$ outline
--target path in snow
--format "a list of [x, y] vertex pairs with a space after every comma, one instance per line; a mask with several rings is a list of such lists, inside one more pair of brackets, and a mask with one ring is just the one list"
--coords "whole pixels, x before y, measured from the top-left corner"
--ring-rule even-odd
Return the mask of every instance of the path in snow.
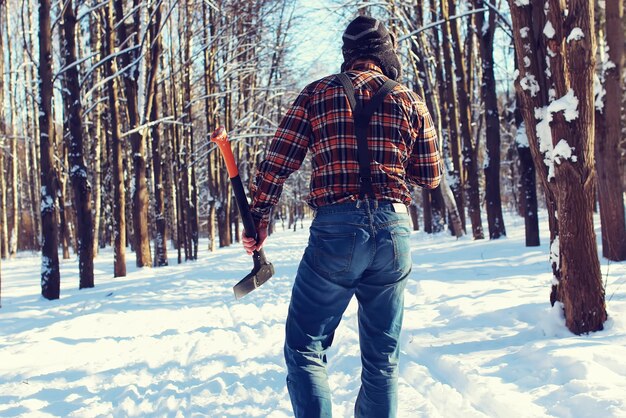
[[[279, 232], [269, 239], [265, 250], [277, 269], [274, 279], [240, 301], [233, 300], [231, 287], [251, 269], [251, 262], [239, 246], [210, 253], [201, 250], [198, 261], [161, 268], [136, 270], [132, 254], [128, 254], [128, 277], [112, 279], [112, 252], [105, 251], [96, 260], [96, 288], [78, 291], [77, 261], [73, 260], [62, 263], [62, 299], [51, 302], [39, 298], [39, 256], [23, 254], [15, 260], [2, 261], [3, 306], [0, 310], [0, 416], [53, 416], [292, 417], [284, 379], [285, 373], [282, 352], [284, 323], [293, 277], [308, 236], [305, 230]], [[413, 235], [414, 268], [407, 289], [400, 378], [400, 417], [626, 417], [626, 263], [601, 263], [604, 273], [608, 267], [607, 293], [610, 318], [605, 331], [588, 336], [574, 337], [564, 328], [562, 317], [548, 306], [550, 276], [545, 233], [541, 248], [523, 247], [523, 220], [508, 218], [509, 238], [493, 241], [456, 240], [445, 235], [431, 236], [418, 232]], [[355, 303], [350, 304], [328, 356], [335, 417], [352, 417], [360, 367]]]

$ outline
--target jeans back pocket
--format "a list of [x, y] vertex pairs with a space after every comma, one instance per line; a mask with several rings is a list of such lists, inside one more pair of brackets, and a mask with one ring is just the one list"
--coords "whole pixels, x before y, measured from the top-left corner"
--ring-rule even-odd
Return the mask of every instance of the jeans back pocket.
[[355, 243], [356, 233], [343, 233], [339, 234], [316, 234], [315, 239], [315, 263], [317, 270], [323, 273], [329, 277], [335, 275], [348, 272], [350, 270]]
[[393, 242], [394, 252], [394, 269], [398, 272], [410, 272], [412, 265], [410, 239], [410, 231], [406, 228], [397, 228], [391, 232], [391, 237]]

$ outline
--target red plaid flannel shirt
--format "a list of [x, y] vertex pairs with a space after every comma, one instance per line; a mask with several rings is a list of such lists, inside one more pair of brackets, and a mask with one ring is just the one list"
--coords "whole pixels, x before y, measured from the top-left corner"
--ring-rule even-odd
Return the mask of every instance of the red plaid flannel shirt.
[[[259, 166], [253, 191], [252, 214], [257, 221], [267, 221], [270, 208], [278, 202], [285, 181], [289, 175], [300, 168], [308, 150], [312, 153], [312, 173], [307, 203], [314, 208], [326, 205], [358, 200], [359, 191], [359, 167], [352, 111], [342, 85], [336, 76], [332, 75], [312, 83], [304, 88], [284, 117], [271, 143], [265, 158]], [[373, 189], [377, 199], [408, 204], [412, 201], [408, 183], [431, 189], [438, 187], [443, 171], [436, 129], [426, 105], [414, 92], [398, 84], [385, 99], [382, 106], [372, 116], [368, 133], [368, 144], [372, 158], [371, 165]], [[355, 86], [357, 100], [370, 99], [387, 79], [376, 65], [366, 64], [347, 73]]]

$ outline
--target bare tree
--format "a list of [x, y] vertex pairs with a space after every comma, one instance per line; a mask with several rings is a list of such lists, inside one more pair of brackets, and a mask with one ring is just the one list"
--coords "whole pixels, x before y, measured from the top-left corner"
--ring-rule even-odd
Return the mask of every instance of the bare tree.
[[[4, 60], [2, 57], [4, 57], [4, 46], [3, 33], [0, 29], [0, 109], [4, 109]], [[4, 166], [3, 150], [0, 147], [0, 210], [4, 214], [6, 211], [5, 203]], [[3, 144], [6, 137], [6, 125], [4, 117], [4, 112], [0, 112], [0, 137], [1, 141], [0, 144]], [[5, 0], [0, 0], [0, 27], [2, 27], [5, 14], [4, 15], [5, 7]], [[0, 308], [1, 306], [1, 293], [2, 289], [1, 270], [1, 263], [0, 266]], [[0, 254], [4, 249], [4, 244], [0, 238]], [[3, 226], [7, 223], [3, 218], [2, 222]]]
[[160, 128], [156, 122], [159, 116], [159, 103], [157, 99], [158, 87], [157, 78], [162, 48], [160, 32], [161, 26], [161, 2], [155, 7], [151, 5], [148, 10], [148, 14], [151, 18], [148, 29], [150, 46], [150, 63], [148, 71], [147, 92], [149, 106], [147, 106], [150, 112], [148, 119], [153, 124], [151, 128], [152, 148], [152, 162], [155, 194], [155, 222], [156, 226], [155, 243], [155, 253], [154, 266], [168, 266], [167, 251], [167, 243], [165, 209], [165, 192], [163, 184], [162, 150]]
[[[485, 165], [486, 207], [490, 239], [496, 239], [506, 234], [501, 204], [500, 189], [500, 125], [494, 69], [494, 58], [493, 54], [496, 13], [491, 9], [487, 14], [487, 19], [486, 23], [484, 13], [477, 13], [476, 18], [476, 32], [479, 42], [482, 64], [482, 95], [485, 111], [486, 132], [487, 142], [486, 146], [487, 152]], [[489, 1], [495, 8], [495, 0], [475, 0], [476, 8], [484, 8], [484, 1]]]
[[442, 41], [441, 46], [445, 73], [442, 85], [445, 95], [444, 106], [446, 106], [447, 120], [441, 121], [447, 125], [447, 135], [449, 143], [449, 148], [453, 165], [453, 171], [449, 187], [453, 190], [458, 215], [462, 225], [462, 229], [465, 230], [465, 197], [464, 192], [466, 180], [466, 176], [464, 168], [462, 150], [460, 130], [460, 118], [459, 99], [457, 89], [458, 81], [453, 70], [453, 44], [454, 40], [451, 31], [451, 25], [449, 21], [449, 4], [447, 0], [439, 0], [441, 19], [445, 21], [442, 25]]
[[[472, 73], [471, 68], [472, 60], [464, 60], [463, 44], [458, 26], [460, 22], [456, 19], [450, 22], [452, 45], [454, 56], [454, 66], [457, 88], [459, 120], [462, 143], [464, 171], [466, 177], [465, 184], [467, 192], [467, 207], [472, 226], [473, 239], [484, 239], [484, 234], [481, 216], [481, 209], [479, 185], [479, 176], [477, 160], [477, 151], [478, 147], [473, 140], [471, 127], [472, 123], [471, 108], [468, 80]], [[456, 16], [456, 0], [448, 0], [449, 10], [450, 15]], [[469, 30], [466, 36], [469, 43], [467, 50], [473, 48], [474, 33]], [[472, 15], [466, 17], [471, 24]]]
[[623, 84], [622, 73], [624, 58], [624, 4], [620, 1], [609, 1], [605, 3], [606, 9], [605, 29], [609, 60], [604, 62], [602, 75], [605, 81], [605, 87], [597, 86], [605, 92], [604, 101], [601, 93], [596, 101], [602, 101], [596, 114], [605, 120], [596, 121], [596, 131], [595, 154], [597, 174], [598, 194], [600, 209], [602, 245], [603, 256], [611, 260], [618, 261], [626, 260], [626, 226], [624, 212], [624, 203], [618, 155], [618, 148], [622, 132], [621, 118], [622, 88]]
[[42, 274], [41, 278], [42, 296], [48, 299], [58, 299], [60, 294], [60, 279], [58, 253], [57, 207], [56, 203], [57, 175], [54, 165], [54, 154], [51, 141], [53, 134], [52, 99], [53, 91], [52, 68], [52, 40], [50, 16], [50, 0], [39, 0], [39, 124], [40, 128], [41, 194], [42, 240]]
[[[593, 7], [585, 0], [573, 0], [568, 3], [569, 13], [565, 13], [564, 6], [559, 0], [549, 0], [543, 28], [537, 26], [535, 17], [544, 14], [543, 1], [531, 4], [510, 0], [519, 75], [516, 85], [522, 103], [521, 107], [537, 171], [547, 176], [542, 181], [547, 189], [548, 204], [555, 204], [549, 200], [552, 193], [556, 199], [554, 211], [558, 208], [557, 224], [551, 224], [551, 259], [556, 267], [555, 274], [556, 283], [550, 300], [562, 302], [568, 328], [573, 332], [579, 334], [602, 329], [606, 316], [603, 288], [593, 225], [593, 188], [594, 182], [593, 151], [594, 137], [593, 74], [595, 66], [595, 33], [593, 29]], [[540, 75], [545, 73], [554, 92], [549, 95], [541, 91]], [[545, 47], [531, 43], [538, 38], [538, 32], [543, 33]], [[540, 48], [546, 48], [542, 54], [537, 53]]]
[[[16, 96], [17, 92], [15, 86], [17, 83], [17, 72], [15, 68], [15, 59], [17, 54], [13, 52], [14, 46], [9, 38], [6, 51], [9, 69], [8, 86], [9, 105], [10, 113], [10, 153], [11, 157], [9, 160], [10, 172], [11, 210], [11, 229], [9, 234], [8, 253], [10, 257], [15, 257], [18, 245], [19, 227], [20, 218], [19, 205], [20, 182], [19, 177], [19, 156], [17, 146], [17, 129], [16, 131], [17, 107]], [[13, 29], [11, 25], [11, 19], [7, 16], [5, 20], [5, 26], [8, 36], [13, 33]]]
[[109, 108], [109, 124], [112, 150], [111, 155], [113, 194], [113, 220], [114, 250], [115, 254], [114, 261], [114, 277], [126, 276], [126, 258], [125, 254], [126, 240], [126, 216], [125, 191], [123, 161], [123, 151], [120, 126], [119, 97], [116, 83], [117, 67], [114, 57], [115, 49], [115, 21], [113, 17], [113, 0], [109, 0], [108, 5], [105, 9], [105, 17], [104, 21], [106, 56], [109, 58], [105, 60], [105, 76], [108, 80], [107, 84]]
[[[0, 112], [0, 131], [2, 148], [0, 150], [0, 209], [1, 213], [0, 218], [0, 226], [1, 230], [0, 235], [0, 248], [1, 257], [5, 259], [8, 245], [7, 211], [6, 198], [7, 200], [5, 173], [4, 146], [7, 139], [6, 121], [4, 112]], [[5, 75], [4, 63], [4, 59], [0, 59], [0, 107], [4, 109], [5, 91], [5, 83], [4, 79]], [[0, 0], [0, 29], [3, 25], [6, 14], [5, 12], [6, 8], [5, 0]], [[0, 30], [0, 56], [4, 57], [4, 42], [3, 37], [4, 31]]]
[[536, 191], [536, 171], [534, 166], [527, 134], [523, 118], [518, 106], [517, 105], [514, 115], [517, 128], [515, 143], [518, 156], [520, 173], [520, 196], [522, 212], [525, 220], [525, 242], [526, 246], [540, 246], [538, 218], [538, 207]]
[[[132, 0], [132, 8], [127, 17], [124, 11], [124, 0], [114, 0], [118, 40], [124, 48], [124, 52], [120, 54], [121, 71], [125, 89], [130, 132], [129, 136], [132, 149], [133, 172], [134, 180], [132, 191], [132, 204], [134, 240], [134, 246], [136, 257], [136, 263], [138, 267], [151, 266], [151, 258], [148, 228], [148, 212], [149, 206], [146, 179], [145, 141], [143, 134], [144, 130], [140, 128], [139, 95], [139, 61], [141, 57], [139, 33], [140, 29], [140, 7], [139, 0]], [[128, 24], [127, 20], [132, 17], [132, 23]]]
[[65, 134], [68, 149], [69, 163], [69, 174], [72, 185], [77, 222], [77, 234], [79, 262], [80, 288], [89, 288], [94, 287], [94, 281], [93, 260], [94, 256], [93, 233], [93, 221], [91, 209], [91, 187], [88, 181], [87, 170], [84, 159], [82, 111], [79, 77], [79, 68], [77, 63], [76, 42], [76, 17], [72, 0], [67, 0], [62, 16], [64, 69], [62, 70], [63, 84], [67, 94], [63, 95], [66, 115], [66, 125], [69, 129]]

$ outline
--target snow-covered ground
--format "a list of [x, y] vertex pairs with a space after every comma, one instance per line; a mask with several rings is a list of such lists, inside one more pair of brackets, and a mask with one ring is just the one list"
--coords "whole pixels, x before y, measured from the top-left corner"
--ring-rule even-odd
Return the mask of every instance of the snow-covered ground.
[[[307, 239], [306, 223], [304, 230], [278, 232], [267, 241], [266, 251], [277, 272], [272, 280], [240, 301], [235, 301], [230, 287], [251, 269], [251, 262], [239, 245], [212, 253], [202, 250], [197, 261], [156, 269], [136, 270], [133, 255], [128, 253], [128, 277], [112, 279], [112, 252], [104, 251], [96, 260], [96, 288], [78, 291], [78, 268], [75, 259], [62, 264], [62, 295], [59, 301], [48, 302], [39, 297], [40, 258], [36, 255], [22, 254], [17, 259], [2, 262], [2, 305], [0, 312], [0, 416], [79, 417], [113, 416], [222, 417], [288, 417], [292, 415], [284, 382], [285, 372], [282, 354], [284, 321], [294, 274]], [[604, 331], [579, 337], [568, 332], [557, 310], [550, 309], [548, 299], [551, 277], [547, 260], [547, 227], [543, 225], [541, 248], [524, 248], [523, 220], [509, 217], [507, 221], [508, 238], [495, 241], [456, 240], [446, 235], [429, 236], [419, 231], [412, 236], [414, 265], [407, 291], [400, 378], [400, 417], [626, 417], [626, 263], [602, 263], [610, 318]], [[349, 306], [329, 356], [335, 417], [350, 417], [359, 385], [359, 357], [355, 303]]]

